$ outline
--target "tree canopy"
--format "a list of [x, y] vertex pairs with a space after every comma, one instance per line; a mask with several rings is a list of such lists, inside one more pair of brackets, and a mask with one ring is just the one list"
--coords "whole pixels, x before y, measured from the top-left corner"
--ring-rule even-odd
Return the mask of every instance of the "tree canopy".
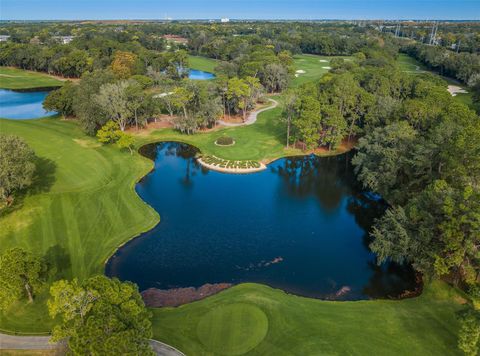
[[52, 318], [58, 318], [59, 322], [53, 329], [52, 339], [56, 341], [68, 338], [68, 345], [71, 351], [76, 355], [96, 354], [101, 355], [111, 354], [126, 355], [154, 355], [148, 341], [152, 336], [150, 316], [138, 291], [138, 287], [130, 282], [121, 282], [117, 279], [110, 279], [104, 276], [94, 276], [83, 282], [61, 280], [54, 283], [50, 289], [51, 298], [48, 302], [49, 311]]
[[15, 194], [24, 189], [32, 185], [36, 167], [35, 163], [36, 157], [33, 150], [27, 144], [24, 140], [16, 136], [0, 134], [0, 201], [6, 203], [7, 206], [12, 204]]
[[5, 251], [0, 257], [0, 310], [8, 309], [13, 303], [27, 296], [29, 302], [32, 302], [36, 293], [45, 283], [46, 265], [42, 259], [27, 251], [20, 248], [14, 248]]

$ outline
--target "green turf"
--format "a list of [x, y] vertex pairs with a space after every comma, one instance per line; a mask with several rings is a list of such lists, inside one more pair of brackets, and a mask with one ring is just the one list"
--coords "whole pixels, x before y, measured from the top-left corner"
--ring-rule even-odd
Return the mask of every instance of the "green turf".
[[[428, 72], [439, 76], [443, 79], [450, 85], [456, 85], [465, 89], [468, 91], [467, 87], [456, 80], [445, 76], [442, 76], [435, 72], [429, 69], [424, 65], [411, 56], [402, 53], [398, 55], [397, 62], [401, 69], [408, 73], [415, 74], [419, 74]], [[473, 108], [472, 93], [468, 92], [469, 93], [458, 93], [454, 98], [455, 100]]]
[[[140, 136], [138, 141], [143, 143], [161, 140], [168, 140], [185, 142], [197, 146], [203, 153], [214, 155], [221, 158], [235, 160], [269, 160], [280, 157], [286, 154], [302, 153], [300, 151], [290, 150], [288, 151], [284, 149], [285, 142], [284, 133], [285, 124], [279, 119], [281, 108], [277, 108], [267, 111], [259, 115], [255, 124], [247, 126], [221, 129], [204, 133], [200, 133], [193, 135], [185, 135], [171, 129], [156, 130], [147, 136]], [[229, 146], [221, 146], [215, 145], [215, 141], [226, 133], [235, 140], [235, 145]]]
[[213, 59], [199, 56], [195, 56], [189, 55], [189, 68], [203, 71], [213, 73], [215, 72], [215, 68], [218, 64], [218, 61], [217, 61]]
[[[441, 282], [435, 282], [418, 298], [395, 301], [380, 300], [372, 301], [342, 302], [323, 301], [289, 295], [279, 290], [256, 284], [242, 284], [201, 301], [175, 308], [165, 308], [153, 309], [154, 338], [169, 343], [188, 355], [228, 355], [241, 354], [248, 349], [248, 355], [450, 355], [460, 354], [456, 348], [456, 333], [458, 325], [454, 314], [463, 307], [455, 301], [455, 291]], [[265, 337], [261, 338], [265, 327], [269, 327]], [[263, 315], [267, 317], [268, 322], [263, 319]]]
[[[294, 67], [295, 71], [302, 70], [306, 72], [302, 74], [298, 73], [295, 73], [299, 75], [292, 81], [291, 86], [295, 87], [307, 82], [317, 80], [330, 70], [324, 67], [330, 67], [330, 60], [334, 58], [339, 58], [350, 59], [350, 57], [330, 56], [332, 57], [313, 55], [303, 54], [305, 55], [294, 55]], [[328, 61], [326, 62], [320, 62], [322, 61]]]
[[[95, 139], [85, 136], [77, 124], [52, 118], [39, 120], [0, 120], [0, 131], [5, 134], [14, 134], [24, 138], [35, 151], [40, 159], [38, 163], [38, 179], [27, 197], [18, 201], [16, 209], [0, 217], [0, 252], [16, 245], [45, 256], [56, 272], [56, 278], [85, 278], [93, 274], [102, 273], [104, 261], [123, 243], [154, 226], [159, 220], [158, 214], [138, 197], [134, 191], [135, 181], [142, 177], [152, 166], [152, 162], [139, 156], [119, 151], [116, 147], [100, 146]], [[0, 317], [0, 329], [32, 331], [48, 331], [48, 318], [43, 324], [34, 321], [36, 315], [46, 315], [43, 308], [19, 305], [18, 309], [13, 308], [10, 315]]]
[[241, 355], [255, 348], [266, 336], [268, 329], [268, 319], [265, 313], [258, 307], [252, 304], [240, 303], [231, 303], [229, 304], [221, 305], [204, 314], [200, 319], [197, 325], [197, 334], [198, 338], [205, 348], [219, 354], [234, 355]]
[[29, 71], [8, 67], [0, 67], [0, 88], [7, 89], [25, 89], [54, 87], [63, 85], [61, 81], [45, 74]]

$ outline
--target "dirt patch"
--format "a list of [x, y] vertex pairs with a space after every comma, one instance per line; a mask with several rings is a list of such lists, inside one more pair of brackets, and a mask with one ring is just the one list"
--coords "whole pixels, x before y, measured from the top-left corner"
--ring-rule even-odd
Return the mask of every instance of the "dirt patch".
[[304, 154], [308, 155], [309, 154], [314, 154], [320, 156], [327, 156], [333, 154], [340, 154], [349, 151], [356, 146], [358, 140], [354, 137], [348, 141], [348, 138], [344, 139], [340, 145], [338, 146], [336, 150], [330, 150], [326, 147], [319, 147], [313, 150], [307, 150], [305, 144], [301, 142], [298, 142], [292, 146], [296, 149], [302, 150]]
[[230, 283], [220, 283], [216, 284], [205, 284], [198, 288], [191, 287], [185, 288], [179, 288], [163, 290], [154, 288], [151, 288], [141, 292], [142, 297], [147, 307], [174, 307], [189, 303], [194, 301], [203, 299], [207, 297], [215, 294], [232, 286]]
[[457, 304], [464, 305], [468, 303], [467, 299], [464, 298], [458, 295], [454, 296], [454, 300]]
[[230, 115], [226, 114], [221, 120], [228, 123], [244, 123], [242, 114], [234, 115]]
[[155, 130], [165, 128], [174, 128], [173, 121], [176, 117], [171, 117], [167, 115], [162, 115], [155, 120], [157, 121], [152, 121], [147, 123], [144, 127], [142, 127], [137, 130], [135, 126], [130, 127], [126, 129], [126, 133], [141, 135], [145, 135]]

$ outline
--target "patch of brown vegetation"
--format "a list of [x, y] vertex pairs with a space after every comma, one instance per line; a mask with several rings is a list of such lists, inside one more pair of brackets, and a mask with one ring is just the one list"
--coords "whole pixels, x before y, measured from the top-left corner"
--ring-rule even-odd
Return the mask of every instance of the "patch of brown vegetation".
[[242, 114], [232, 115], [225, 114], [220, 120], [230, 123], [243, 123], [243, 116]]
[[153, 288], [151, 288], [141, 292], [142, 297], [147, 307], [175, 307], [208, 297], [228, 288], [229, 288], [233, 285], [229, 283], [220, 283], [216, 284], [205, 284], [198, 288], [191, 287], [185, 288], [179, 288], [164, 290]]
[[163, 128], [173, 128], [173, 123], [174, 117], [171, 117], [167, 115], [159, 115], [161, 116], [157, 117], [155, 121], [151, 121], [147, 123], [144, 127], [142, 127], [137, 130], [135, 126], [128, 127], [125, 131], [129, 133], [142, 134], [148, 133], [155, 130]]
[[349, 151], [355, 147], [358, 141], [358, 138], [351, 138], [349, 141], [346, 137], [339, 146], [334, 150], [329, 150], [328, 147], [319, 147], [313, 150], [307, 150], [305, 144], [302, 142], [297, 142], [292, 146], [296, 149], [302, 150], [304, 154], [314, 154], [319, 156], [323, 156], [332, 154], [332, 153], [336, 154], [340, 154]]
[[458, 295], [455, 295], [453, 299], [457, 304], [464, 305], [468, 303], [468, 300]]

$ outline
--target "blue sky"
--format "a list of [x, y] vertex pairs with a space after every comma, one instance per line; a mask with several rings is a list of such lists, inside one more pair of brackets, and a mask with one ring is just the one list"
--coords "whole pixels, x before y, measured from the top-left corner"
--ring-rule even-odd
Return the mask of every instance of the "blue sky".
[[22, 20], [37, 19], [162, 19], [166, 16], [176, 19], [205, 19], [225, 17], [239, 19], [383, 19], [480, 19], [480, 0], [214, 0], [208, 1], [196, 0], [46, 0], [0, 0], [0, 20], [18, 19]]

